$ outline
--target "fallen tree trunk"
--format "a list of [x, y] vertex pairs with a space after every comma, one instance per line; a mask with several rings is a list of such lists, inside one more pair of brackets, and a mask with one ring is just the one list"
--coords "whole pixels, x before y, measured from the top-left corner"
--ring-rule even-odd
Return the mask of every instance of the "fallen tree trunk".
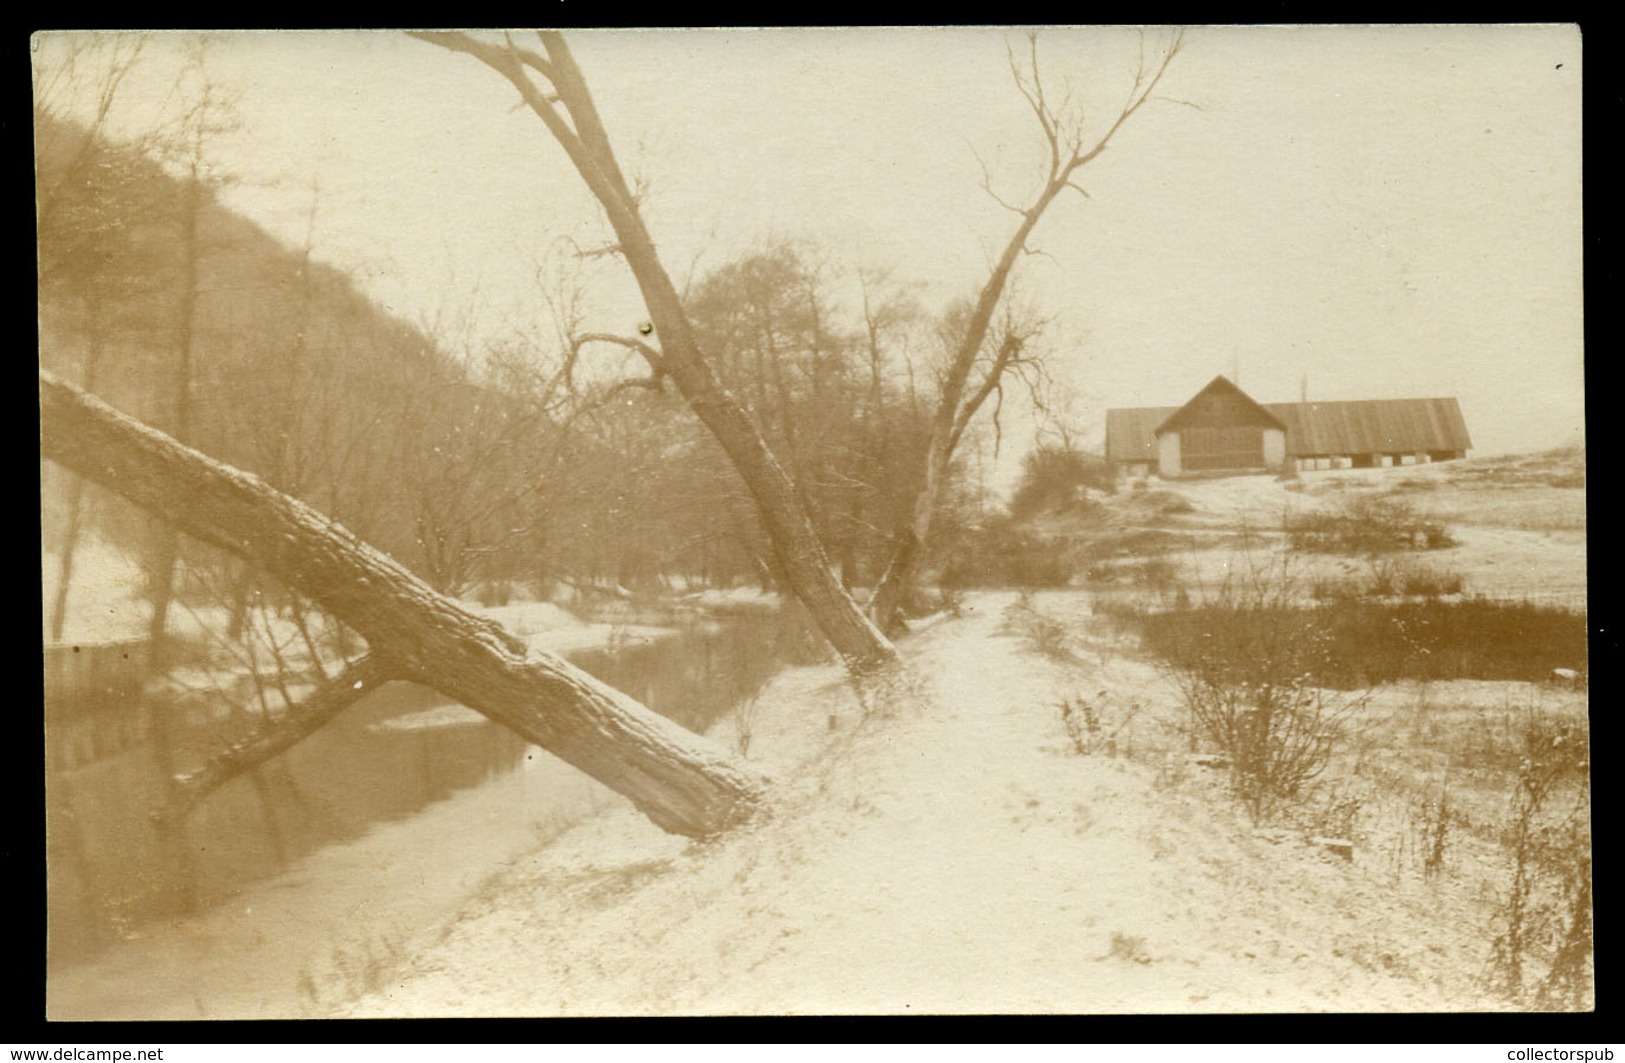
[[654, 822], [670, 832], [707, 836], [740, 823], [758, 807], [766, 781], [713, 745], [560, 659], [528, 651], [520, 638], [436, 592], [397, 562], [363, 542], [339, 524], [249, 474], [212, 460], [41, 370], [42, 455], [116, 492], [199, 539], [261, 563], [267, 571], [323, 605], [367, 640], [370, 653], [402, 677], [431, 687], [513, 730], [629, 798]]

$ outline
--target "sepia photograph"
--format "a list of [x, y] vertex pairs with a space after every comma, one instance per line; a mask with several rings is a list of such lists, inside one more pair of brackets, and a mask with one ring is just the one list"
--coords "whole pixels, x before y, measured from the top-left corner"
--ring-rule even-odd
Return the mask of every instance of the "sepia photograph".
[[57, 1021], [762, 1016], [1570, 1013], [1594, 1010], [1582, 206], [1582, 30], [1573, 24], [215, 31], [42, 31], [31, 37], [39, 356], [47, 1020]]

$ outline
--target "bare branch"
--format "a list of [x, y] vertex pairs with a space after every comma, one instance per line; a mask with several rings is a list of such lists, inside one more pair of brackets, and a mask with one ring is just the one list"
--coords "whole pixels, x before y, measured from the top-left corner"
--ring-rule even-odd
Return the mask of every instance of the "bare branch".
[[322, 684], [301, 703], [257, 733], [225, 750], [199, 769], [177, 777], [168, 803], [153, 817], [161, 822], [172, 822], [185, 814], [207, 795], [233, 779], [256, 768], [310, 736], [374, 689], [399, 676], [400, 671], [381, 658], [368, 654], [351, 663], [334, 678]]
[[[506, 78], [515, 88], [529, 107], [544, 123], [593, 190], [611, 194], [611, 177], [599, 166], [581, 133], [570, 125], [555, 105], [563, 93], [556, 79], [557, 71], [548, 79], [555, 92], [545, 92], [534, 83], [526, 72], [527, 68], [541, 70], [534, 62], [526, 62], [526, 52], [509, 39], [503, 47], [480, 41], [461, 31], [407, 31], [408, 36], [445, 49], [470, 55]], [[548, 61], [535, 58], [545, 65]]]
[[663, 392], [664, 388], [665, 375], [657, 372], [647, 377], [631, 378], [619, 381], [604, 392], [598, 399], [598, 404], [606, 404], [617, 395], [626, 390], [635, 389], [649, 390], [659, 393]]
[[578, 258], [591, 259], [619, 256], [625, 254], [619, 243], [612, 243], [601, 247], [586, 249], [578, 249], [576, 253]]
[[1200, 111], [1205, 112], [1209, 109], [1206, 105], [1193, 101], [1165, 95], [1161, 95], [1156, 97], [1158, 101], [1171, 103]]
[[590, 343], [606, 343], [620, 346], [638, 353], [658, 373], [665, 373], [664, 359], [661, 352], [639, 339], [606, 333], [588, 333], [574, 337], [571, 342], [572, 353], [578, 353], [583, 346]]
[[1000, 206], [1018, 215], [1026, 214], [1026, 208], [1010, 203], [998, 194], [993, 188], [990, 170], [979, 152], [973, 146], [971, 151], [981, 171], [980, 188]]

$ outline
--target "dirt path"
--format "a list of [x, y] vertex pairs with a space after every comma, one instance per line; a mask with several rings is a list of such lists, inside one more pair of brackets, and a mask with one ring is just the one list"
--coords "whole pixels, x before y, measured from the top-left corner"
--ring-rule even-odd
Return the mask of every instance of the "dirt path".
[[[1136, 760], [1075, 754], [1062, 728], [1057, 704], [1102, 676], [1038, 656], [1002, 620], [1012, 595], [985, 595], [968, 613], [910, 639], [906, 653], [924, 689], [858, 726], [851, 696], [832, 668], [790, 672], [765, 695], [751, 751], [781, 776], [782, 801], [772, 820], [716, 844], [690, 845], [661, 834], [632, 813], [617, 810], [569, 832], [489, 884], [484, 895], [380, 990], [342, 1010], [353, 1015], [459, 1015], [1433, 1010], [1464, 1006], [1453, 942], [1426, 953], [1434, 929], [1423, 911], [1381, 895], [1355, 867], [1293, 840], [1260, 838], [1211, 787], [1170, 785], [1159, 769]], [[833, 704], [845, 716], [832, 741], [824, 719]]]

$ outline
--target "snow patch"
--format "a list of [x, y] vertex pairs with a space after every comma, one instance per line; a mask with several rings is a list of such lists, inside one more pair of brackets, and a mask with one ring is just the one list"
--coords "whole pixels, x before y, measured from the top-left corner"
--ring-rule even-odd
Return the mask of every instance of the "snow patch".
[[487, 717], [460, 704], [451, 703], [437, 706], [369, 724], [367, 729], [380, 732], [429, 730], [438, 728], [467, 726], [489, 722]]

